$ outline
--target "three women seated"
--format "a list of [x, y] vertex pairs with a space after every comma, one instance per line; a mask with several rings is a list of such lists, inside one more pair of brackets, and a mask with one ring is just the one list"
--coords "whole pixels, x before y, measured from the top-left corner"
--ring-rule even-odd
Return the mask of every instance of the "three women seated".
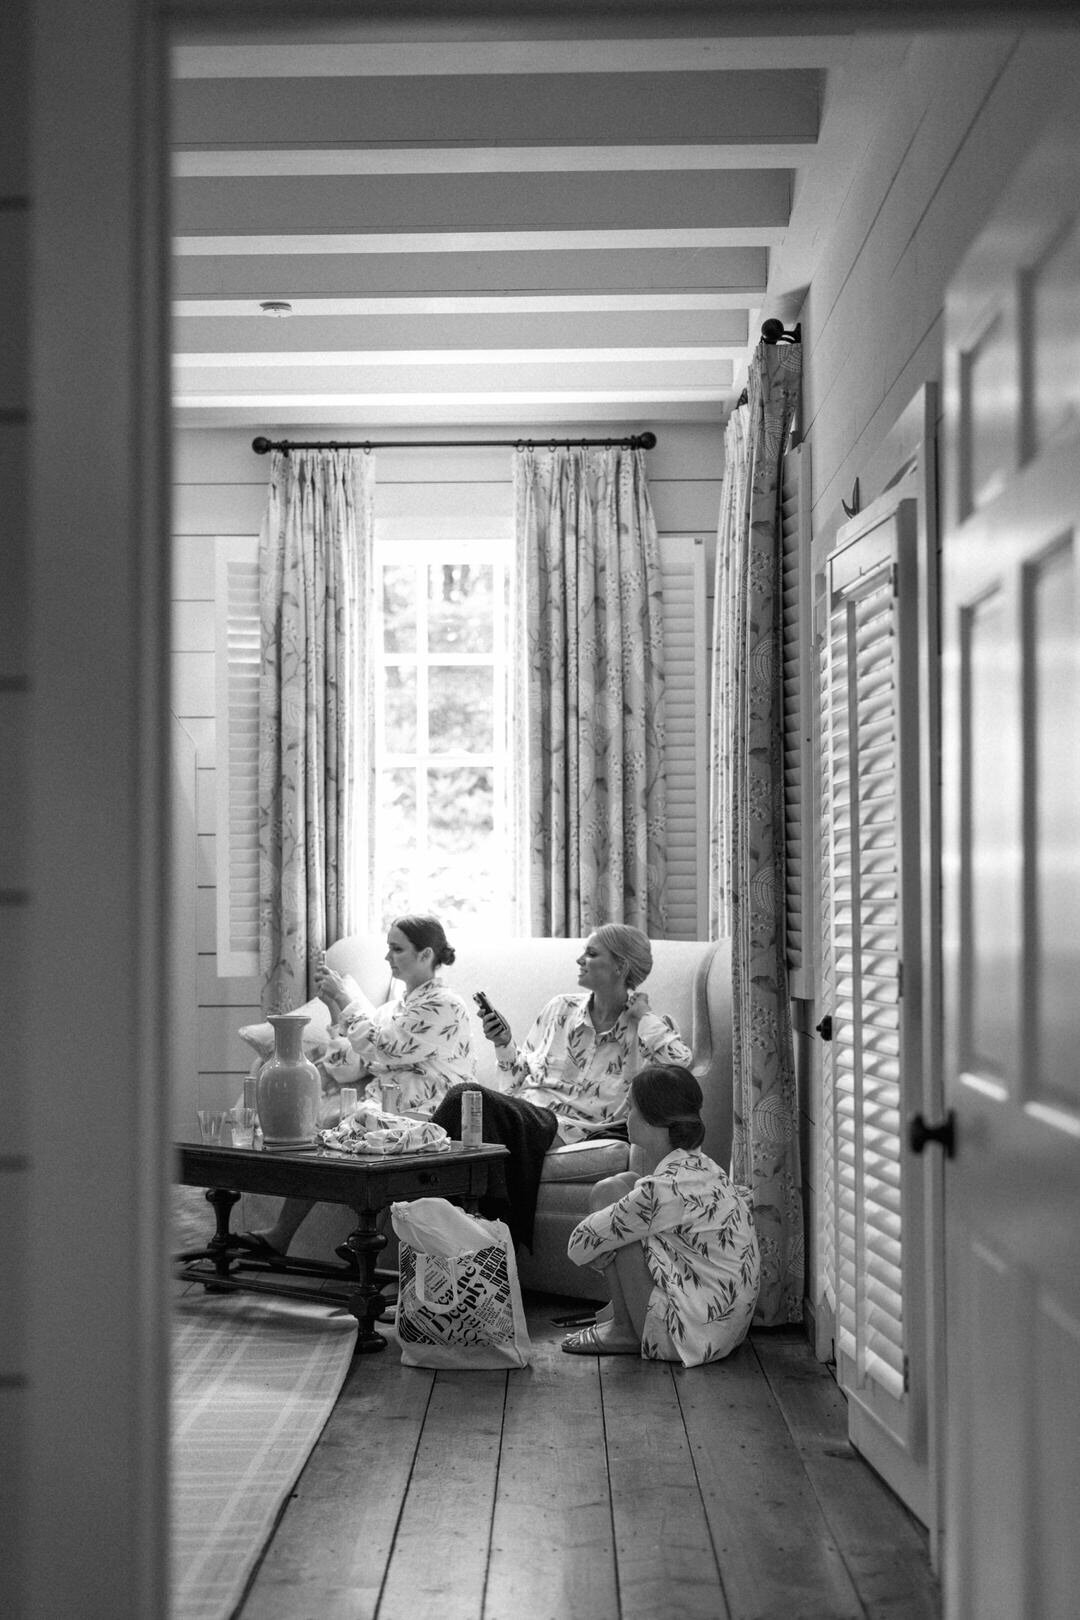
[[[588, 1328], [563, 1343], [569, 1354], [633, 1354], [694, 1364], [726, 1355], [746, 1335], [757, 1297], [757, 1253], [748, 1195], [700, 1150], [702, 1093], [688, 1068], [692, 1054], [671, 1020], [653, 1011], [640, 987], [652, 967], [648, 937], [629, 925], [607, 924], [590, 934], [578, 959], [578, 990], [550, 999], [520, 1043], [496, 1009], [480, 1007], [484, 1034], [496, 1046], [500, 1091], [484, 1088], [484, 1138], [509, 1146], [506, 1218], [515, 1241], [529, 1243], [544, 1151], [591, 1136], [625, 1134], [642, 1159], [641, 1170], [601, 1181], [593, 1190], [590, 1215], [570, 1236], [569, 1258], [597, 1268], [611, 1303]], [[371, 1012], [340, 976], [324, 966], [316, 984], [334, 1019], [324, 1069], [339, 1085], [357, 1083], [377, 1102], [391, 1096], [397, 1110], [433, 1120], [459, 1136], [461, 1092], [476, 1081], [467, 1004], [438, 979], [438, 969], [456, 959], [440, 923], [430, 916], [396, 918], [387, 935], [387, 959], [405, 994]], [[311, 1205], [287, 1199], [271, 1229], [247, 1235], [253, 1248], [283, 1254]]]

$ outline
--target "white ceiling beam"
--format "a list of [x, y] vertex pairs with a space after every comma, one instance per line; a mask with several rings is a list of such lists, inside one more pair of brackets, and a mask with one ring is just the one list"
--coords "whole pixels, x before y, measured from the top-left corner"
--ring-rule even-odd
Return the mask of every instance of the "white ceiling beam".
[[[524, 296], [511, 294], [414, 297], [402, 296], [324, 298], [299, 296], [293, 304], [293, 319], [367, 317], [379, 319], [400, 317], [514, 315], [569, 316], [580, 313], [593, 315], [704, 313], [744, 310], [748, 297], [764, 295], [764, 286], [736, 291], [578, 295], [556, 293]], [[175, 299], [170, 309], [176, 318], [266, 318], [257, 300], [251, 298], [207, 297]]]
[[850, 34], [820, 34], [803, 36], [501, 41], [458, 43], [327, 43], [179, 45], [171, 53], [171, 74], [180, 79], [219, 78], [375, 77], [486, 74], [677, 72], [828, 66], [844, 61], [850, 48]]
[[396, 351], [374, 349], [318, 351], [289, 350], [277, 353], [229, 351], [225, 353], [174, 353], [173, 367], [182, 370], [319, 368], [351, 367], [357, 370], [425, 366], [433, 369], [470, 366], [591, 365], [634, 364], [710, 364], [739, 358], [746, 348], [745, 342], [722, 345], [693, 345], [622, 348], [509, 348], [420, 350], [412, 349]]
[[768, 247], [783, 241], [784, 225], [658, 230], [499, 231], [374, 234], [261, 235], [214, 235], [178, 236], [173, 239], [173, 252], [180, 257], [233, 257], [290, 255], [445, 254], [496, 252], [532, 253], [573, 249], [654, 249], [675, 248]]
[[789, 169], [807, 162], [814, 157], [815, 143], [810, 137], [794, 142], [705, 144], [461, 147], [398, 148], [366, 147], [224, 149], [192, 148], [174, 151], [171, 170], [175, 179], [251, 178], [297, 176], [363, 176], [367, 175], [543, 173], [687, 171], [741, 169]]
[[258, 420], [269, 412], [315, 411], [331, 418], [338, 411], [393, 412], [406, 407], [418, 412], [417, 420], [438, 420], [452, 407], [469, 406], [483, 412], [508, 405], [519, 411], [528, 406], [566, 406], [576, 411], [589, 406], [630, 409], [636, 414], [653, 404], [688, 405], [722, 404], [731, 397], [731, 378], [719, 378], [714, 387], [692, 388], [563, 389], [482, 390], [470, 392], [421, 390], [416, 393], [347, 392], [334, 394], [305, 392], [283, 393], [175, 393], [172, 402], [179, 409], [203, 412], [218, 407], [253, 413], [249, 419]]

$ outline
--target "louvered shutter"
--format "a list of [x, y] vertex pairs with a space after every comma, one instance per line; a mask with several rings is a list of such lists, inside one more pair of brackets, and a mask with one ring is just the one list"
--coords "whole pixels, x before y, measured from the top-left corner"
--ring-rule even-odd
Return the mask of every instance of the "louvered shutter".
[[216, 543], [216, 797], [217, 969], [218, 977], [254, 976], [259, 970], [258, 777], [260, 645], [258, 558], [258, 537], [222, 537]]
[[794, 997], [812, 998], [816, 965], [814, 944], [817, 935], [812, 914], [812, 887], [807, 856], [812, 846], [811, 661], [813, 646], [811, 626], [810, 491], [810, 446], [802, 443], [789, 449], [783, 460], [781, 513], [783, 617], [783, 697], [786, 900], [785, 904], [786, 950], [790, 994]]
[[660, 539], [663, 598], [662, 620], [665, 669], [665, 764], [667, 811], [667, 938], [700, 940], [707, 933], [708, 883], [708, 778], [706, 545], [701, 536], [664, 534]]
[[899, 501], [828, 558], [824, 666], [822, 686], [822, 899], [825, 928], [824, 1005], [832, 1020], [832, 1039], [823, 1046], [822, 1289], [833, 1316], [838, 1378], [850, 1398], [902, 1447], [911, 1444], [906, 1348], [912, 1293], [903, 1226], [912, 1182], [906, 1171], [902, 1122], [919, 1097], [919, 1047], [914, 1007], [904, 996], [905, 941], [918, 959], [917, 747], [914, 669], [906, 668], [907, 624], [914, 624], [914, 501]]

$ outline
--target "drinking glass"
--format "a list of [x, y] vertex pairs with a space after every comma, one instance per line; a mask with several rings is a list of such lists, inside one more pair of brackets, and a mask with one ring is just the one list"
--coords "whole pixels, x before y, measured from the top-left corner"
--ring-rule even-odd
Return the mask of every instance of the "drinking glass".
[[223, 1122], [230, 1117], [229, 1114], [220, 1110], [198, 1109], [197, 1115], [202, 1143], [218, 1145], [221, 1141]]
[[254, 1144], [254, 1134], [257, 1115], [253, 1107], [239, 1105], [233, 1110], [232, 1121], [232, 1141], [234, 1147], [252, 1148]]

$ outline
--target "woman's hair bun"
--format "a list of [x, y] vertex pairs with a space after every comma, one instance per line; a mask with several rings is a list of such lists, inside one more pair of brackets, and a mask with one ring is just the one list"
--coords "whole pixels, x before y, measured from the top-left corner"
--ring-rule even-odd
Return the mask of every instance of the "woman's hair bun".
[[406, 915], [395, 918], [392, 925], [402, 932], [417, 951], [431, 949], [436, 966], [450, 965], [455, 961], [456, 953], [448, 941], [442, 923], [432, 915]]

